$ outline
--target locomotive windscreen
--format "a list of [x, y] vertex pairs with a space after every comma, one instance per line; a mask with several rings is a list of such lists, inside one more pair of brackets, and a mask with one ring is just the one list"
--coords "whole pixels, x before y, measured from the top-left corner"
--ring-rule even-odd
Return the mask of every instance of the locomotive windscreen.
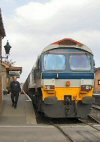
[[80, 54], [82, 55], [77, 54], [73, 55], [75, 54], [71, 55], [69, 59], [70, 63], [70, 66], [71, 70], [80, 70], [78, 71], [83, 70], [87, 71], [91, 69], [91, 65], [90, 56], [89, 56], [85, 54]]
[[58, 49], [60, 50], [55, 50], [49, 51], [49, 53], [44, 54], [43, 61], [43, 70], [48, 71], [67, 71], [65, 70], [74, 71], [89, 71], [93, 69], [92, 65], [93, 63], [93, 59], [92, 55], [83, 51], [76, 49], [66, 49], [68, 50], [61, 49], [63, 50]]
[[44, 69], [47, 70], [65, 70], [66, 66], [66, 59], [65, 55], [57, 54], [46, 54], [44, 57]]

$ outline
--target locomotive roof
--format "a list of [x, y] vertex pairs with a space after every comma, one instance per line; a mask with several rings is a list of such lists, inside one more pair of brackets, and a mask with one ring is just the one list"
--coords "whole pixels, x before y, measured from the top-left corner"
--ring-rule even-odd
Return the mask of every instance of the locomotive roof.
[[50, 51], [48, 50], [59, 48], [63, 48], [61, 47], [66, 48], [70, 47], [71, 49], [71, 47], [74, 48], [81, 49], [86, 51], [92, 54], [93, 54], [90, 48], [89, 48], [85, 45], [81, 43], [70, 38], [65, 38], [63, 39], [58, 41], [51, 44], [44, 48], [43, 52]]

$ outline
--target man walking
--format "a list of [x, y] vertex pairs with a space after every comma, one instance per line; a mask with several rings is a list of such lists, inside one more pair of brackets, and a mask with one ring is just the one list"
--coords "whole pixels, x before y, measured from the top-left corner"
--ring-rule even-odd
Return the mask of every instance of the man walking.
[[17, 106], [18, 99], [19, 95], [19, 92], [21, 92], [20, 83], [18, 82], [16, 77], [14, 75], [13, 80], [10, 85], [11, 94], [12, 106], [12, 107], [16, 108]]

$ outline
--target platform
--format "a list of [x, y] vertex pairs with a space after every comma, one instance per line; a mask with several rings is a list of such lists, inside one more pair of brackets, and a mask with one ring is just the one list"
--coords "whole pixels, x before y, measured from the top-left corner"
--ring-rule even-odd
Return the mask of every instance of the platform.
[[3, 98], [3, 102], [2, 111], [0, 115], [0, 125], [31, 125], [36, 124], [36, 121], [34, 111], [32, 104], [32, 103], [25, 95], [21, 94], [19, 97], [19, 99], [18, 104], [16, 109], [15, 110], [12, 106], [10, 95], [4, 95]]
[[[73, 140], [71, 141], [60, 132], [59, 130], [52, 126], [44, 125], [35, 125], [33, 126], [0, 126], [0, 141], [3, 142], [73, 142], [100, 142], [100, 131], [98, 131], [94, 129], [89, 127], [89, 126], [75, 125], [71, 126], [73, 125], [61, 126], [61, 127], [66, 134], [67, 135]], [[99, 130], [100, 128], [100, 126], [94, 126], [97, 127]]]
[[[49, 124], [37, 124], [34, 111], [32, 104], [32, 102], [24, 95], [20, 95], [19, 98], [18, 105], [17, 109], [15, 109], [11, 106], [11, 102], [10, 95], [6, 95], [4, 96], [3, 107], [2, 112], [0, 116], [0, 141], [2, 142], [73, 142], [100, 142], [100, 125], [93, 126], [99, 129], [97, 130], [87, 125], [81, 124], [58, 124], [61, 129], [63, 130], [66, 135], [66, 136], [58, 129], [55, 127]], [[71, 141], [70, 141], [68, 137], [69, 137], [73, 140]]]

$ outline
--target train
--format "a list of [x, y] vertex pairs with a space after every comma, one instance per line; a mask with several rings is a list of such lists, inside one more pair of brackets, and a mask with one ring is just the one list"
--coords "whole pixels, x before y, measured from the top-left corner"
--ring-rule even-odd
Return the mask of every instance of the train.
[[53, 118], [86, 118], [90, 112], [91, 107], [94, 102], [95, 101], [93, 96], [94, 88], [94, 68], [95, 64], [94, 60], [93, 53], [90, 48], [89, 48], [85, 45], [82, 43], [70, 38], [65, 38], [50, 44], [50, 45], [44, 48], [40, 55], [38, 57], [36, 61], [36, 63], [33, 67], [26, 80], [23, 86], [23, 90], [29, 95], [37, 111], [43, 113], [46, 117]]

